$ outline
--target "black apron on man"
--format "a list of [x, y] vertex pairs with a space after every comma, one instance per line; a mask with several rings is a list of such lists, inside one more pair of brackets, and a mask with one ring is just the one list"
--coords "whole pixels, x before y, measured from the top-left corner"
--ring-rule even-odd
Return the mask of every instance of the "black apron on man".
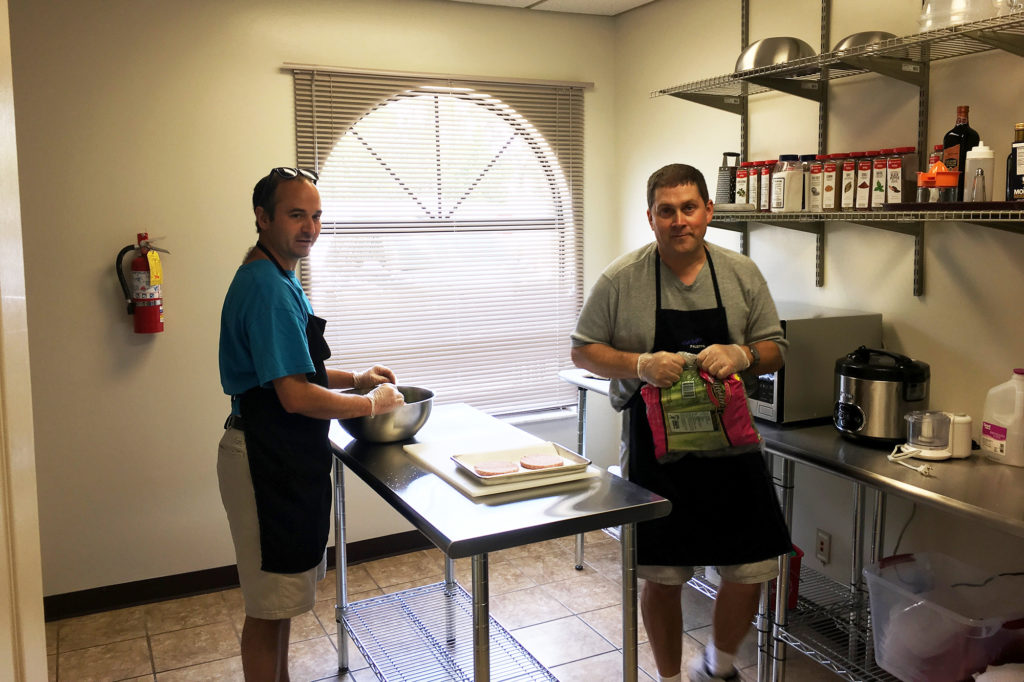
[[[240, 407], [245, 426], [244, 433], [258, 516], [263, 570], [278, 573], [298, 573], [317, 566], [322, 559], [328, 538], [333, 490], [330, 477], [333, 455], [328, 436], [330, 421], [285, 412], [273, 386], [252, 388], [240, 396]], [[309, 314], [305, 330], [310, 357], [315, 371], [306, 375], [310, 382], [324, 387], [328, 385], [325, 361], [332, 354], [324, 338], [325, 320]], [[262, 244], [256, 243], [287, 279], [288, 274]]]
[[[638, 564], [645, 565], [700, 566], [752, 563], [781, 555], [791, 550], [791, 541], [761, 451], [725, 456], [706, 456], [690, 453], [671, 463], [660, 464], [655, 457], [652, 432], [647, 419], [645, 405], [638, 389], [625, 406], [629, 410], [628, 479], [670, 500], [673, 508], [669, 516], [637, 524], [637, 544]], [[708, 267], [715, 293], [716, 307], [698, 310], [663, 309], [661, 301], [661, 258], [655, 251], [656, 308], [655, 337], [651, 352], [698, 352], [711, 344], [732, 344], [712, 258], [705, 248]]]

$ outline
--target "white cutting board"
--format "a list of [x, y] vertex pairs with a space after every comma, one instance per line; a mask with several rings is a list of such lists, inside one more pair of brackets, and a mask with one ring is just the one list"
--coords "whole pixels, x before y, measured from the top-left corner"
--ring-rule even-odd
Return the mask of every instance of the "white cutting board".
[[[541, 478], [531, 479], [527, 478], [501, 483], [484, 484], [476, 480], [471, 476], [459, 470], [458, 464], [452, 459], [453, 455], [471, 454], [466, 452], [457, 452], [450, 443], [413, 443], [404, 446], [404, 450], [408, 453], [423, 467], [439, 476], [464, 493], [472, 497], [477, 497], [527, 489], [590, 478], [598, 475], [599, 471], [595, 466], [591, 465], [584, 469], [562, 475], [552, 475]], [[506, 447], [502, 452], [509, 452]]]

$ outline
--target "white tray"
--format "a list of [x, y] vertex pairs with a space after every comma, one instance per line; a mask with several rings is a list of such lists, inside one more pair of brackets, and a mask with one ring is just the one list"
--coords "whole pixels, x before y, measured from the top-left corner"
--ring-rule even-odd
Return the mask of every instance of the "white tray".
[[[468, 474], [482, 484], [490, 485], [557, 476], [561, 476], [583, 470], [590, 464], [590, 460], [568, 450], [557, 444], [548, 442], [542, 444], [492, 452], [480, 452], [452, 455], [451, 459], [458, 465], [461, 471]], [[557, 455], [564, 461], [562, 466], [531, 470], [517, 464], [521, 458], [530, 455]], [[518, 471], [505, 474], [481, 475], [474, 468], [475, 464], [490, 461], [509, 461], [518, 465]]]
[[[492, 496], [507, 492], [520, 491], [538, 487], [579, 481], [599, 475], [599, 470], [592, 465], [565, 471], [563, 466], [548, 470], [537, 470], [540, 472], [553, 471], [554, 473], [541, 477], [534, 476], [485, 484], [478, 476], [467, 473], [453, 458], [453, 453], [457, 452], [452, 443], [413, 443], [404, 446], [404, 450], [426, 468], [465, 494], [471, 497]], [[475, 453], [460, 453], [464, 455], [479, 454], [488, 459], [493, 459], [497, 451]], [[528, 447], [537, 447], [536, 443]]]

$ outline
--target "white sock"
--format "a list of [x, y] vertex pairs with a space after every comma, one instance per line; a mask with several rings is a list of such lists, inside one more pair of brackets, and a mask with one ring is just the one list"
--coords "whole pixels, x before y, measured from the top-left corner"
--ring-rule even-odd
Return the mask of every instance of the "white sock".
[[712, 674], [717, 676], [729, 674], [733, 671], [734, 667], [735, 654], [728, 653], [719, 649], [711, 643], [707, 646], [705, 655], [707, 667]]
[[659, 674], [659, 682], [681, 682], [681, 672], [671, 676], [664, 676]]

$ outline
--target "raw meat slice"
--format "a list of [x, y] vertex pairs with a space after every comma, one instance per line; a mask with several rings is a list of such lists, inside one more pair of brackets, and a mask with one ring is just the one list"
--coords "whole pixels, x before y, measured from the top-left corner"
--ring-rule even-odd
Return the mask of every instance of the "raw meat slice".
[[474, 471], [481, 476], [492, 476], [517, 472], [520, 468], [515, 462], [502, 460], [490, 461], [480, 462], [473, 465]]
[[536, 454], [534, 455], [528, 455], [521, 458], [519, 463], [524, 468], [534, 470], [558, 467], [564, 465], [564, 461], [562, 457], [552, 454]]

